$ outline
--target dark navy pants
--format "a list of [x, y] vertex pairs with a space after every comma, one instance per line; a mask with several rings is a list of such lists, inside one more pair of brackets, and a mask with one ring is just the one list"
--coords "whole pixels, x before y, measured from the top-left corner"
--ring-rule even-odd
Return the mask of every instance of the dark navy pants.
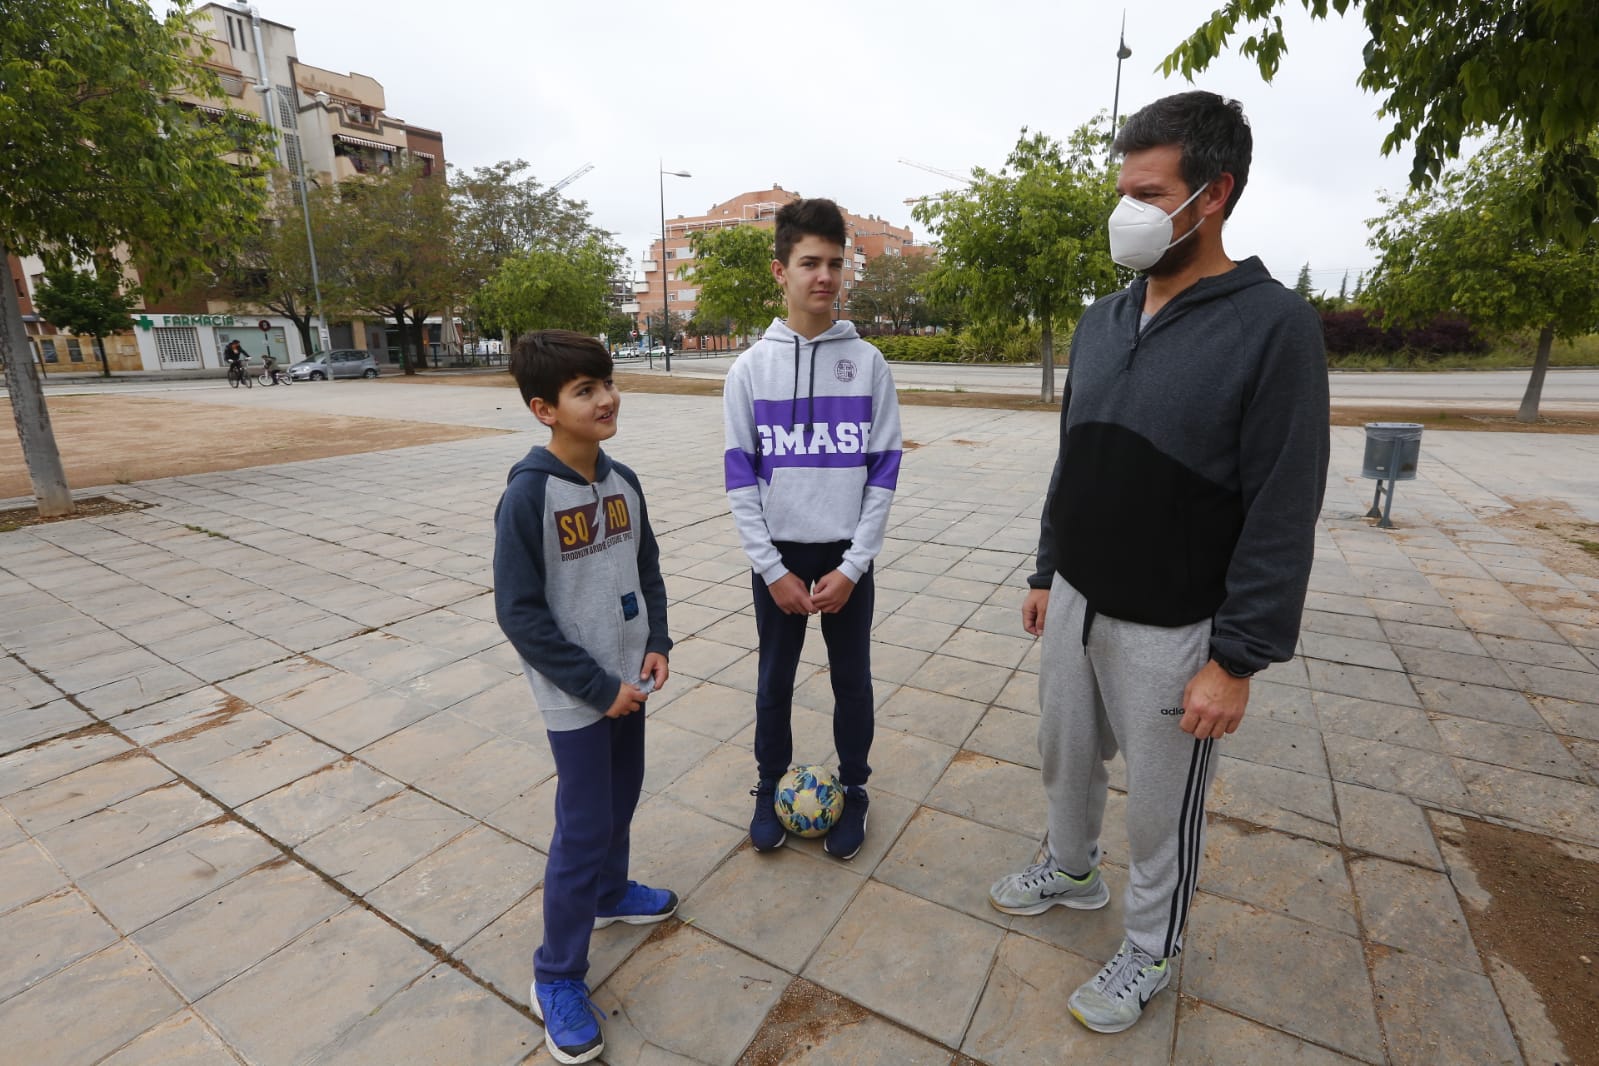
[[[869, 569], [857, 584], [844, 608], [836, 614], [818, 614], [827, 651], [834, 699], [833, 729], [842, 785], [864, 785], [870, 774], [868, 759], [874, 731], [873, 693], [870, 670], [870, 637], [874, 600], [873, 572]], [[810, 618], [804, 614], [787, 615], [776, 605], [762, 576], [752, 573], [759, 653], [755, 754], [761, 779], [779, 778], [789, 769], [793, 755], [791, 723], [793, 687]], [[809, 587], [822, 576], [838, 567], [850, 542], [818, 543], [774, 542], [785, 566]]]
[[544, 940], [534, 956], [535, 979], [542, 983], [565, 979], [585, 980], [594, 918], [599, 909], [616, 905], [625, 893], [629, 861], [630, 825], [640, 794], [644, 773], [645, 712], [641, 710], [616, 719], [607, 718], [579, 730], [547, 731], [557, 770], [556, 825], [549, 850], [543, 887]]

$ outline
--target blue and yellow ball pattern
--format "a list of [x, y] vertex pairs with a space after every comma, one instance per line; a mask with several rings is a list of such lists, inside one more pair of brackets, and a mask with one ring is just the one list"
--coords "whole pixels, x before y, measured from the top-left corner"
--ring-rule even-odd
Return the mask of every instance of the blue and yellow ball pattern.
[[774, 804], [777, 817], [786, 830], [801, 837], [811, 838], [823, 836], [836, 824], [843, 810], [845, 797], [843, 788], [831, 772], [819, 765], [794, 766], [780, 781], [776, 790]]

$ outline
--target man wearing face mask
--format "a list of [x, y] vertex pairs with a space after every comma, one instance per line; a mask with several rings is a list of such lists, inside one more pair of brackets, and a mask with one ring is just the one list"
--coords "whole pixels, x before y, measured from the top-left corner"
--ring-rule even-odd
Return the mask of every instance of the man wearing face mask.
[[1238, 728], [1246, 710], [1251, 674], [1292, 657], [1296, 644], [1328, 462], [1328, 382], [1320, 319], [1305, 301], [1272, 279], [1258, 258], [1231, 260], [1221, 230], [1247, 183], [1253, 135], [1238, 103], [1204, 91], [1159, 99], [1130, 117], [1114, 142], [1123, 159], [1109, 231], [1112, 257], [1141, 275], [1127, 289], [1094, 302], [1075, 330], [1063, 402], [1061, 444], [1042, 516], [1037, 565], [1022, 612], [1025, 630], [1041, 637], [1040, 742], [1049, 829], [1041, 861], [992, 885], [990, 903], [1007, 914], [1033, 915], [1055, 906], [1096, 910], [1110, 900], [1100, 873], [1099, 839], [1107, 793], [1106, 763], [1121, 750], [1127, 766], [1129, 861], [1124, 942], [1106, 966], [1068, 999], [1070, 1013], [1091, 1030], [1117, 1033], [1135, 1024], [1147, 1002], [1168, 983], [1179, 952], [1203, 848], [1204, 798], [1217, 766], [1216, 741]]

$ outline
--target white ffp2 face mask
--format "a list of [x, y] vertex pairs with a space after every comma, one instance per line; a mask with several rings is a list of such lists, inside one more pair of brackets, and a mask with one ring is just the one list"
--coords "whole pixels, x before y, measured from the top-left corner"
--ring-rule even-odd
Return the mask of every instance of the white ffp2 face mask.
[[1155, 265], [1168, 249], [1192, 235], [1202, 225], [1203, 219], [1181, 237], [1172, 240], [1172, 218], [1201, 194], [1209, 186], [1207, 181], [1169, 215], [1153, 205], [1123, 195], [1107, 222], [1111, 255], [1114, 262], [1134, 270], [1144, 271]]

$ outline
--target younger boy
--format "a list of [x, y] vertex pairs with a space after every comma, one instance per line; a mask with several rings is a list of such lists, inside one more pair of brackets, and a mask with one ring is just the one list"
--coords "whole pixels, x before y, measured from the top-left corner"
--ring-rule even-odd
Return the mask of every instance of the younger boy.
[[826, 839], [825, 850], [839, 859], [853, 859], [864, 843], [868, 806], [867, 783], [875, 719], [869, 653], [874, 593], [872, 564], [883, 543], [901, 458], [900, 421], [894, 384], [880, 350], [860, 339], [852, 323], [832, 321], [844, 267], [846, 232], [842, 212], [831, 200], [811, 199], [789, 203], [777, 213], [773, 273], [787, 304], [787, 320], [774, 320], [762, 339], [742, 354], [728, 373], [724, 390], [726, 435], [725, 480], [731, 511], [750, 561], [759, 649], [755, 746], [758, 774], [750, 836], [756, 851], [772, 851], [787, 840], [774, 809], [775, 786], [792, 759], [791, 711], [794, 682], [810, 614], [820, 613], [834, 696], [833, 731], [845, 801], [843, 814]]
[[547, 1047], [558, 1062], [569, 1064], [591, 1061], [603, 1052], [603, 1038], [585, 982], [591, 931], [619, 921], [644, 925], [666, 919], [679, 905], [676, 894], [627, 880], [630, 825], [644, 777], [645, 700], [668, 679], [667, 595], [640, 484], [634, 472], [607, 457], [599, 445], [615, 434], [620, 398], [612, 379], [612, 360], [597, 340], [570, 331], [548, 330], [525, 335], [515, 345], [509, 367], [532, 414], [552, 431], [548, 447], [535, 447], [512, 468], [495, 516], [494, 581], [498, 622], [516, 651], [544, 720], [557, 770], [556, 819], [543, 886], [544, 938], [535, 955], [531, 1007], [545, 1026]]

